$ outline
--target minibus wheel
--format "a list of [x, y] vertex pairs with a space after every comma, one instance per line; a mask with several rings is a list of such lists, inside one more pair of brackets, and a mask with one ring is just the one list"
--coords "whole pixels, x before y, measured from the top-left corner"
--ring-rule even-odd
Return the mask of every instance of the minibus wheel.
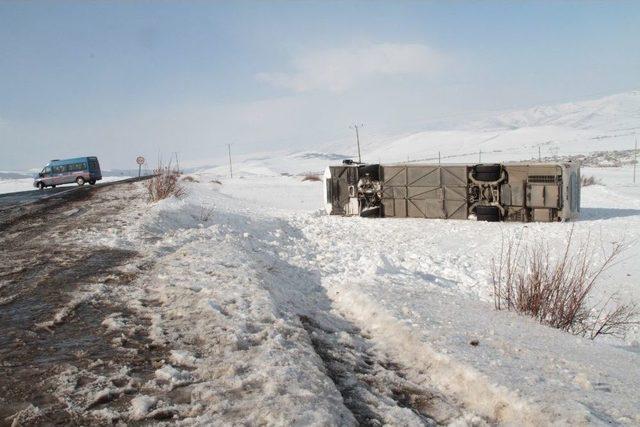
[[90, 180], [89, 183], [90, 185], [94, 185], [96, 184], [96, 180]]
[[39, 190], [43, 190], [45, 188], [45, 184], [42, 182], [38, 182], [37, 186]]
[[85, 181], [83, 177], [79, 177], [76, 179], [76, 183], [80, 186], [84, 185]]

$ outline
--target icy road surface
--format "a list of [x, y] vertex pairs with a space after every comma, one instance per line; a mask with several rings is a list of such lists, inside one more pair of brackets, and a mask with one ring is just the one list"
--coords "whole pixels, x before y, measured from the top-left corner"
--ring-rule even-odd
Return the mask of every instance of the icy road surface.
[[[187, 425], [234, 424], [307, 425], [413, 425], [452, 424], [462, 425], [619, 424], [640, 424], [639, 331], [632, 331], [625, 340], [609, 339], [593, 341], [569, 335], [509, 312], [495, 312], [491, 303], [489, 265], [492, 252], [504, 234], [529, 233], [548, 238], [561, 246], [570, 224], [502, 224], [461, 221], [372, 219], [329, 217], [322, 212], [321, 185], [291, 177], [255, 177], [224, 180], [220, 186], [204, 174], [194, 176], [201, 182], [188, 184], [188, 195], [180, 200], [170, 199], [148, 205], [137, 183], [138, 200], [130, 194], [126, 210], [118, 209], [117, 223], [107, 219], [100, 226], [82, 223], [63, 234], [65, 241], [137, 254], [126, 267], [113, 267], [119, 278], [129, 275], [131, 282], [117, 287], [84, 286], [82, 295], [71, 294], [68, 306], [77, 311], [87, 302], [86, 291], [99, 307], [100, 295], [109, 295], [109, 304], [120, 308], [105, 310], [100, 331], [119, 354], [139, 354], [154, 360], [151, 372], [121, 359], [95, 366], [84, 357], [70, 358], [44, 381], [74, 416], [106, 422], [147, 420]], [[618, 170], [585, 171], [600, 176], [605, 185], [583, 189], [584, 220], [575, 223], [577, 237], [595, 236], [605, 244], [624, 238], [629, 247], [623, 260], [603, 278], [599, 296], [615, 292], [626, 301], [640, 301], [639, 281], [640, 187], [611, 187], [628, 178]], [[28, 406], [27, 400], [12, 419], [37, 422], [47, 418], [47, 403]], [[144, 350], [130, 343], [139, 331], [149, 342]], [[118, 203], [111, 195], [108, 204]]]

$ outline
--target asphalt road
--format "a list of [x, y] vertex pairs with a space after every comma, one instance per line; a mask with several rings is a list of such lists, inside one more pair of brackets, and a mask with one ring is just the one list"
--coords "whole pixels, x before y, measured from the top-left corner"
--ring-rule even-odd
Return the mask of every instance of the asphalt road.
[[94, 188], [98, 188], [122, 183], [133, 182], [150, 178], [150, 176], [145, 177], [137, 177], [103, 183], [99, 183], [93, 186], [86, 184], [82, 186], [73, 185], [71, 186], [59, 186], [55, 188], [47, 188], [43, 190], [35, 190], [0, 194], [0, 210], [2, 210], [28, 204], [51, 198], [59, 197], [65, 194], [77, 191], [90, 191]]
[[[125, 289], [135, 286], [135, 280], [142, 270], [138, 267], [142, 261], [135, 251], [79, 243], [76, 232], [82, 233], [88, 231], [103, 233], [120, 226], [119, 217], [128, 207], [145, 196], [144, 190], [137, 185], [120, 181], [97, 186], [68, 187], [55, 192], [35, 192], [43, 197], [48, 193], [54, 197], [5, 208], [0, 213], [0, 426], [100, 426], [114, 424], [92, 412], [106, 409], [126, 413], [140, 387], [152, 379], [160, 361], [169, 359], [168, 351], [161, 347], [155, 347], [147, 332], [152, 327], [149, 320], [130, 309], [121, 295], [133, 295], [134, 291]], [[122, 319], [125, 325], [141, 325], [125, 337], [120, 330], [112, 331], [101, 323], [110, 318]], [[104, 398], [98, 391], [124, 388], [136, 384], [136, 394], [109, 392]], [[65, 371], [79, 373], [69, 381]], [[119, 340], [127, 350], [114, 346], [114, 340]], [[131, 379], [119, 379], [124, 371]], [[18, 200], [30, 200], [28, 193]], [[171, 401], [164, 394], [163, 401]]]

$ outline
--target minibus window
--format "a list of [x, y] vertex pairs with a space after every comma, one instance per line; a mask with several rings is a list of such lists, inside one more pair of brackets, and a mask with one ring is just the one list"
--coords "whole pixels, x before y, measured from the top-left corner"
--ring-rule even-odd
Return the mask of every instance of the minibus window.
[[82, 171], [86, 169], [86, 164], [84, 163], [76, 163], [68, 166], [68, 171], [73, 172], [78, 171]]
[[66, 172], [66, 166], [64, 165], [53, 166], [53, 172], [57, 174]]

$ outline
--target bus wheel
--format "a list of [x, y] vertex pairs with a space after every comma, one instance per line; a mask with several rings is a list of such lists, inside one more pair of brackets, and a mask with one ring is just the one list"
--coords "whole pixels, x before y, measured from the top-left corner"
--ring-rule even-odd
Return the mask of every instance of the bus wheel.
[[38, 182], [37, 186], [39, 190], [43, 190], [45, 188], [45, 184], [42, 182]]
[[51, 185], [52, 188], [56, 188], [56, 185]]
[[478, 221], [499, 222], [501, 218], [500, 217], [500, 212], [497, 206], [476, 206], [476, 216]]
[[76, 183], [80, 186], [84, 185], [85, 181], [83, 177], [79, 177], [76, 179]]
[[499, 180], [501, 176], [502, 171], [502, 167], [497, 164], [479, 164], [474, 167], [473, 176], [477, 181], [487, 182], [491, 182]]
[[90, 185], [94, 185], [96, 184], [96, 180], [90, 180], [89, 183]]

